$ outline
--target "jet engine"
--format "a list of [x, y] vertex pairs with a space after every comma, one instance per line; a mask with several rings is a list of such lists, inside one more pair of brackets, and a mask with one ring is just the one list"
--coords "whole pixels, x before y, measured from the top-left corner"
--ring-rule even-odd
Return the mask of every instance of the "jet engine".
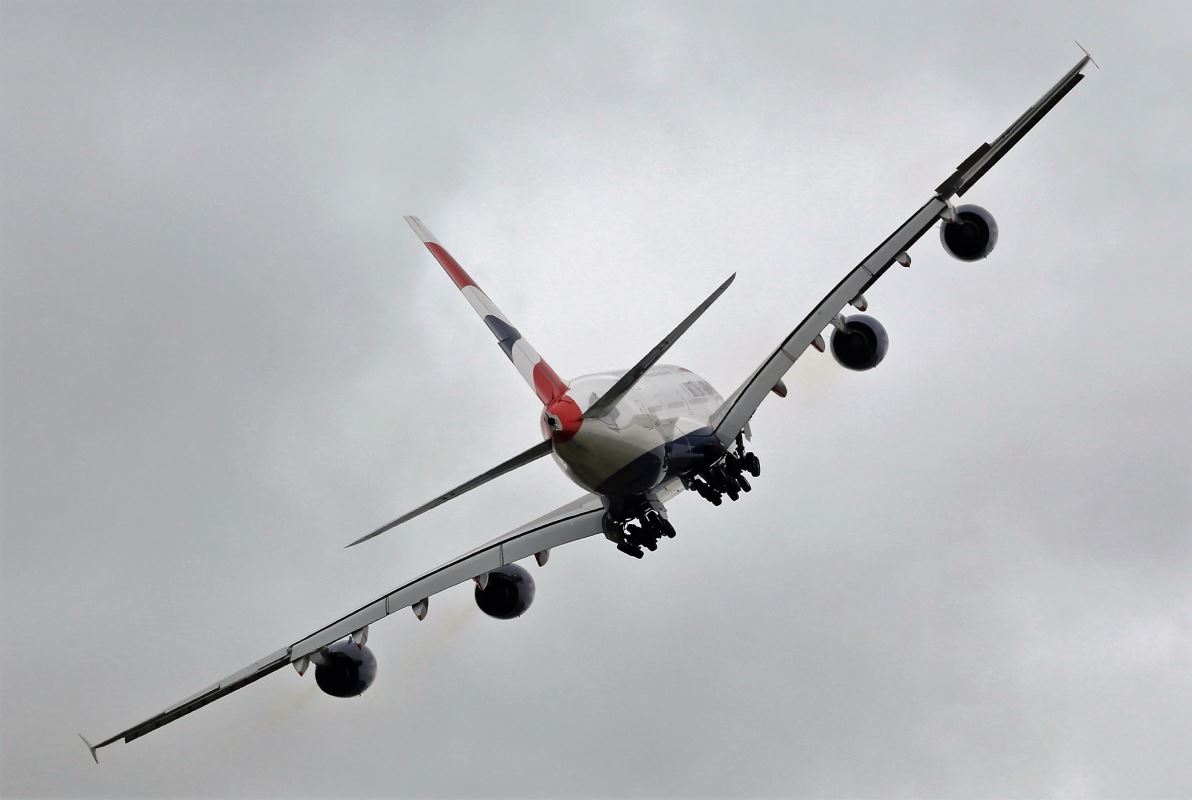
[[375, 680], [377, 668], [377, 661], [371, 650], [364, 646], [359, 647], [351, 640], [344, 640], [331, 646], [321, 653], [315, 666], [315, 679], [320, 689], [327, 694], [338, 697], [354, 697], [363, 693]]
[[526, 611], [532, 603], [535, 592], [535, 584], [529, 572], [516, 564], [507, 564], [488, 573], [486, 582], [478, 582], [475, 592], [475, 599], [479, 608], [488, 615], [500, 619], [512, 619], [518, 617]]
[[986, 258], [992, 251], [997, 241], [998, 231], [997, 223], [988, 210], [976, 205], [963, 205], [956, 208], [956, 222], [943, 222], [940, 228], [941, 243], [946, 251], [957, 259], [970, 262]]
[[834, 357], [840, 365], [852, 370], [863, 371], [877, 366], [884, 358], [888, 349], [889, 340], [885, 328], [875, 319], [866, 315], [855, 315], [845, 318], [844, 325], [846, 332], [838, 328], [834, 330], [831, 339], [831, 349]]

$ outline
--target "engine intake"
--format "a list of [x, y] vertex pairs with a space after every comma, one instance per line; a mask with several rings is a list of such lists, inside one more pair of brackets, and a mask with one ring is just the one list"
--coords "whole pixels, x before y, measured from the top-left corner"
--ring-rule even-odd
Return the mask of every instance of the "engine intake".
[[334, 644], [321, 654], [315, 670], [315, 679], [320, 689], [327, 694], [337, 697], [355, 697], [363, 693], [375, 680], [377, 668], [377, 660], [368, 647], [359, 647], [349, 639]]
[[991, 213], [978, 205], [963, 205], [956, 208], [956, 222], [943, 222], [940, 228], [941, 243], [946, 251], [957, 259], [968, 262], [979, 260], [988, 256], [996, 245], [998, 234], [997, 224]]
[[475, 599], [478, 606], [487, 615], [500, 619], [512, 619], [520, 616], [529, 608], [534, 598], [535, 584], [529, 572], [516, 564], [507, 564], [488, 573], [488, 579], [484, 587], [476, 586]]
[[853, 315], [845, 319], [846, 333], [838, 329], [834, 330], [831, 339], [831, 349], [834, 357], [840, 365], [852, 370], [863, 371], [877, 366], [884, 358], [888, 349], [889, 341], [885, 328], [875, 318], [865, 315]]

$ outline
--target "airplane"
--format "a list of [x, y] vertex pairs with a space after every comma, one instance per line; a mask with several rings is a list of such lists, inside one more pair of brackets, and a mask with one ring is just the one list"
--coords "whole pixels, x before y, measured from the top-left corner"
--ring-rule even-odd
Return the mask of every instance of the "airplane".
[[983, 143], [936, 187], [930, 198], [833, 288], [726, 399], [705, 380], [686, 368], [658, 363], [673, 344], [727, 289], [736, 276], [730, 276], [632, 368], [563, 380], [416, 216], [405, 219], [492, 333], [503, 352], [539, 399], [543, 441], [349, 544], [358, 545], [517, 468], [549, 455], [585, 493], [575, 500], [470, 551], [277, 650], [154, 715], [95, 744], [80, 735], [98, 765], [97, 750], [120, 740], [130, 742], [291, 664], [301, 677], [313, 663], [320, 690], [335, 697], [360, 696], [374, 682], [378, 663], [366, 644], [371, 625], [408, 607], [419, 621], [427, 618], [430, 597], [458, 584], [474, 582], [475, 602], [483, 613], [499, 619], [517, 618], [530, 607], [536, 590], [530, 572], [516, 562], [532, 557], [544, 567], [553, 548], [601, 533], [625, 554], [637, 559], [677, 532], [668, 520], [666, 503], [686, 489], [715, 505], [738, 498], [762, 472], [759, 457], [747, 448], [752, 441], [751, 419], [764, 398], [788, 394], [782, 377], [809, 348], [830, 352], [842, 367], [860, 372], [879, 366], [888, 351], [889, 338], [884, 326], [868, 314], [867, 290], [894, 264], [910, 267], [909, 249], [938, 222], [942, 248], [959, 260], [970, 262], [987, 258], [998, 240], [998, 227], [991, 213], [979, 206], [954, 204], [1081, 80], [1092, 56], [1081, 46], [1084, 56], [992, 143]]

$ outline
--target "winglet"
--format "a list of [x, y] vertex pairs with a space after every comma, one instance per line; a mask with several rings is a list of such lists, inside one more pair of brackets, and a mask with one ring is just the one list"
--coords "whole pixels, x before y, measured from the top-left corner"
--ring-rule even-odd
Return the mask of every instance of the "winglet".
[[92, 745], [80, 732], [78, 735], [80, 739], [84, 742], [88, 749], [94, 761], [98, 766], [97, 747]]
[[1092, 57], [1088, 50], [1082, 45], [1078, 41], [1074, 40], [1078, 47], [1085, 55], [1092, 64], [1099, 70], [1100, 68], [1096, 61]]

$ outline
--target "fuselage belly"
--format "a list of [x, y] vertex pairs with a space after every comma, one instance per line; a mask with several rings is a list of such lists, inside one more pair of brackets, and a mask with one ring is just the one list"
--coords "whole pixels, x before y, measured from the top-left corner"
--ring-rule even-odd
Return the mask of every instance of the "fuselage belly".
[[[581, 488], [609, 497], [645, 496], [668, 479], [697, 471], [721, 456], [724, 450], [710, 428], [711, 417], [724, 400], [706, 380], [684, 368], [660, 364], [648, 371], [606, 416], [585, 420], [573, 437], [555, 443], [553, 455], [563, 472]], [[587, 409], [615, 383], [622, 373], [610, 372], [583, 376], [570, 382], [568, 393], [582, 411]]]

